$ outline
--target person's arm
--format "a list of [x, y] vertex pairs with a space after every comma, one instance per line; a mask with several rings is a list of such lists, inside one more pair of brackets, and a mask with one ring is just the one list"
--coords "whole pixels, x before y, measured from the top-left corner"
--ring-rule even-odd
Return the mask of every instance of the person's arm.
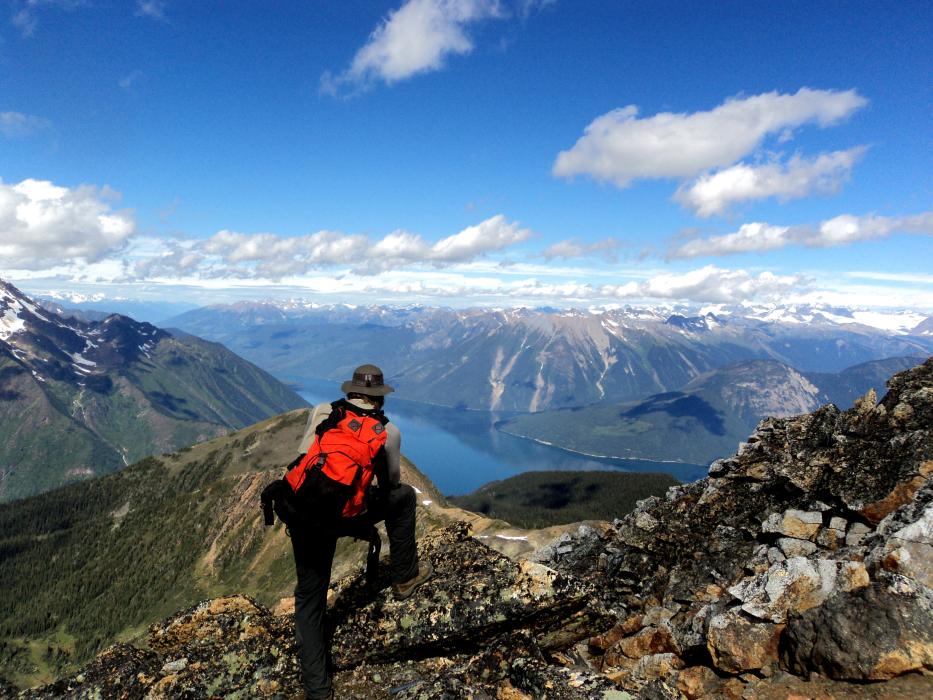
[[309, 415], [304, 434], [298, 446], [298, 452], [299, 456], [306, 454], [314, 441], [316, 428], [331, 414], [331, 405], [327, 403], [323, 403], [317, 405]]
[[387, 462], [387, 473], [390, 489], [399, 485], [401, 476], [400, 463], [400, 451], [401, 437], [399, 429], [391, 422], [386, 425], [387, 438], [385, 445], [385, 451]]

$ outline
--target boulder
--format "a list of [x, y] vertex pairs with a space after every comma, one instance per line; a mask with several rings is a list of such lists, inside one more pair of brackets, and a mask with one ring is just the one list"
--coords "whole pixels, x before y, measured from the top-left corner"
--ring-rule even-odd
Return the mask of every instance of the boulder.
[[886, 680], [911, 671], [933, 671], [933, 593], [924, 587], [891, 578], [889, 586], [881, 583], [837, 594], [821, 606], [792, 616], [788, 622], [782, 647], [782, 660], [791, 671], [803, 674], [814, 671], [835, 679], [868, 680]]
[[774, 665], [778, 660], [778, 642], [784, 626], [752, 619], [737, 608], [733, 608], [712, 618], [710, 622], [708, 634], [708, 649], [716, 667], [727, 673], [737, 674], [747, 671], [757, 670]]
[[820, 605], [838, 590], [851, 590], [868, 584], [869, 580], [864, 565], [860, 562], [794, 557], [772, 566], [765, 573], [744, 580], [729, 589], [730, 593], [742, 603], [741, 609], [755, 617], [777, 623], [785, 622], [790, 612], [801, 612]]

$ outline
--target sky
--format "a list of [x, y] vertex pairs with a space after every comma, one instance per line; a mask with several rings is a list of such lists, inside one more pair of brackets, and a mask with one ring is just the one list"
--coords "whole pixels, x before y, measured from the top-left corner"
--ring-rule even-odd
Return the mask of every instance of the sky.
[[199, 304], [276, 296], [330, 302], [488, 306], [606, 306], [630, 304], [816, 303], [933, 312], [933, 4], [926, 2], [707, 2], [548, 0], [349, 0], [330, 2], [170, 0], [8, 0], [0, 6], [0, 276], [33, 293], [58, 291]]

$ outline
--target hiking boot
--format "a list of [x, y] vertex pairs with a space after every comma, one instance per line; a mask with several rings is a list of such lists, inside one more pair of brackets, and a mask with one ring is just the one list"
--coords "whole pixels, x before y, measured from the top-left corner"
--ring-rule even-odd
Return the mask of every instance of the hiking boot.
[[419, 586], [431, 578], [434, 572], [433, 566], [430, 559], [419, 561], [419, 567], [418, 574], [407, 582], [392, 584], [393, 591], [396, 599], [401, 600], [407, 599]]

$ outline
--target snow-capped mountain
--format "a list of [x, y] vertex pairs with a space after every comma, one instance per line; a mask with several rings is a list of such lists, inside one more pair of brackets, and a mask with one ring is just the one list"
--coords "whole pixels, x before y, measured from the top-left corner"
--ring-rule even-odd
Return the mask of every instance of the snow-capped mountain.
[[738, 361], [761, 359], [777, 360], [801, 371], [834, 372], [867, 361], [899, 356], [927, 356], [933, 349], [933, 338], [904, 331], [919, 315], [895, 314], [882, 315], [827, 307], [721, 307], [699, 310], [673, 306], [651, 309], [627, 307], [603, 310], [453, 309], [331, 306], [314, 307], [268, 301], [202, 308], [169, 320], [173, 326], [221, 342], [276, 375], [294, 381], [310, 378], [343, 378], [358, 364], [376, 361], [391, 377], [403, 398], [478, 409], [529, 411], [607, 401], [626, 401], [681, 388], [700, 374]]
[[85, 322], [55, 314], [0, 279], [0, 501], [31, 494], [83, 477], [108, 472], [151, 454], [172, 450], [302, 405], [303, 401], [278, 381], [218, 345], [192, 337], [179, 338], [148, 323], [140, 323], [124, 316], [112, 315], [99, 322]]

